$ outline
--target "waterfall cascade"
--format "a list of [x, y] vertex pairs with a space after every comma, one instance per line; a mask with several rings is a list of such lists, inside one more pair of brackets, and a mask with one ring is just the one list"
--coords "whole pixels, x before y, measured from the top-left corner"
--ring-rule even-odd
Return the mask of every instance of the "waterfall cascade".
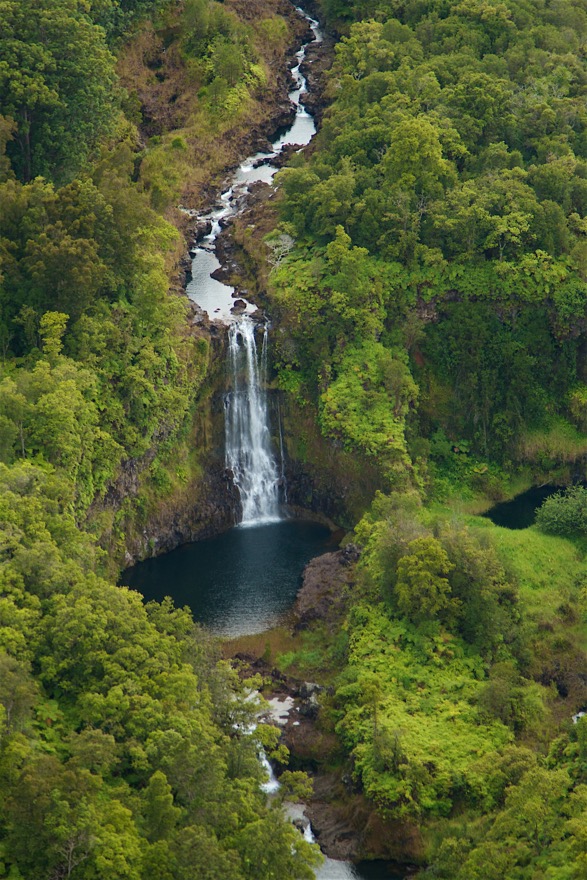
[[[245, 159], [227, 182], [228, 188], [220, 195], [219, 202], [212, 211], [197, 216], [199, 220], [210, 224], [208, 233], [195, 244], [191, 252], [193, 258], [191, 272], [192, 278], [187, 288], [188, 297], [208, 314], [210, 319], [228, 323], [232, 322], [235, 290], [231, 286], [224, 284], [213, 277], [221, 265], [216, 254], [216, 241], [223, 226], [240, 211], [252, 184], [262, 182], [270, 184], [279, 169], [274, 162], [287, 146], [295, 145], [300, 148], [309, 143], [316, 132], [315, 124], [311, 115], [305, 108], [303, 100], [307, 90], [306, 80], [300, 70], [310, 43], [305, 43], [295, 55], [295, 64], [291, 69], [294, 87], [288, 97], [297, 110], [291, 128], [273, 139], [270, 151], [257, 153]], [[313, 34], [312, 43], [321, 43], [323, 39], [318, 22], [300, 8], [296, 7], [309, 24]], [[246, 313], [252, 314], [258, 307], [246, 301]], [[239, 299], [244, 298], [239, 291]]]
[[232, 471], [234, 482], [239, 491], [242, 505], [242, 524], [251, 525], [279, 520], [279, 486], [281, 478], [280, 469], [271, 449], [266, 387], [268, 331], [265, 325], [260, 357], [258, 352], [255, 335], [257, 325], [250, 317], [244, 315], [229, 325], [229, 364], [232, 388], [225, 398], [225, 445], [226, 467]]
[[314, 119], [302, 103], [308, 87], [301, 70], [309, 43], [321, 43], [323, 39], [318, 22], [300, 8], [296, 8], [309, 24], [313, 38], [302, 46], [295, 56], [295, 62], [290, 69], [294, 87], [289, 93], [289, 98], [295, 108], [295, 116], [289, 129], [273, 139], [270, 150], [259, 152], [245, 159], [227, 182], [228, 186], [212, 211], [201, 215], [185, 210], [204, 224], [207, 231], [192, 247], [192, 278], [187, 288], [188, 297], [212, 320], [228, 326], [229, 350], [229, 366], [232, 376], [232, 390], [225, 398], [226, 467], [232, 471], [234, 482], [239, 491], [242, 505], [242, 524], [266, 523], [279, 520], [280, 486], [286, 499], [283, 467], [283, 442], [280, 434], [281, 468], [271, 450], [267, 398], [265, 390], [267, 351], [267, 330], [264, 335], [262, 349], [259, 357], [255, 337], [256, 325], [249, 315], [257, 311], [257, 305], [247, 301], [239, 290], [239, 317], [236, 316], [234, 288], [216, 279], [215, 274], [221, 265], [216, 252], [216, 243], [222, 228], [243, 209], [251, 185], [261, 182], [270, 184], [278, 170], [277, 158], [287, 146], [296, 146], [300, 149], [310, 142], [316, 131]]

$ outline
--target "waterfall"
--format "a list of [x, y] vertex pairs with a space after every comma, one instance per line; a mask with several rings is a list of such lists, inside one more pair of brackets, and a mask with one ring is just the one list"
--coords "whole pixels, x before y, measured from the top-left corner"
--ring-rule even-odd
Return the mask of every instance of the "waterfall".
[[280, 475], [276, 460], [271, 449], [266, 388], [268, 339], [268, 329], [264, 328], [262, 347], [259, 357], [255, 336], [257, 324], [244, 314], [229, 326], [229, 364], [233, 388], [225, 397], [225, 433], [226, 467], [232, 471], [235, 484], [239, 490], [242, 506], [242, 524], [255, 524], [279, 520], [279, 489]]

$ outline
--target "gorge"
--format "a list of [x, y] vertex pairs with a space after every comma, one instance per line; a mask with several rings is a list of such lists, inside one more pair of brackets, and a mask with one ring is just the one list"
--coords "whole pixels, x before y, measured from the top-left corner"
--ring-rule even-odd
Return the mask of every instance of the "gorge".
[[[189, 544], [125, 570], [121, 582], [139, 591], [147, 602], [171, 596], [177, 606], [189, 605], [197, 621], [207, 626], [213, 633], [228, 638], [262, 632], [279, 623], [292, 605], [299, 588], [303, 566], [314, 556], [334, 545], [328, 528], [311, 521], [285, 519], [283, 503], [288, 499], [281, 450], [272, 449], [267, 398], [269, 327], [268, 320], [251, 317], [257, 306], [241, 300], [235, 308], [232, 289], [213, 276], [222, 267], [215, 254], [215, 242], [223, 226], [240, 209], [250, 185], [259, 182], [270, 183], [277, 170], [271, 163], [287, 145], [304, 146], [316, 132], [312, 117], [304, 108], [305, 80], [300, 71], [305, 55], [305, 45], [296, 54], [296, 63], [291, 72], [297, 87], [288, 95], [296, 109], [293, 125], [274, 140], [271, 153], [260, 153], [242, 162], [228, 189], [221, 194], [219, 207], [197, 219], [209, 230], [194, 249], [188, 295], [211, 319], [226, 326], [228, 390], [224, 394], [225, 449], [226, 469], [239, 493], [239, 525], [217, 537]], [[327, 859], [315, 875], [322, 880], [375, 880], [391, 876], [385, 865], [366, 864], [356, 868], [349, 863]], [[316, 43], [322, 39], [317, 22], [299, 10], [309, 20]], [[314, 840], [306, 819], [305, 839]]]
[[[9, 0], [0, 4], [0, 876], [17, 880], [276, 880], [423, 876], [447, 880], [582, 880], [586, 859], [587, 622], [587, 82], [584, 63], [587, 17], [583, 1], [309, 0], [306, 13], [285, 0]], [[332, 859], [319, 866], [314, 838]]]
[[[205, 232], [192, 252], [191, 276], [187, 290], [191, 299], [210, 319], [226, 328], [228, 389], [224, 394], [225, 464], [240, 498], [238, 525], [216, 537], [187, 544], [125, 570], [121, 582], [139, 591], [145, 599], [161, 601], [169, 595], [177, 606], [189, 605], [196, 621], [204, 624], [215, 634], [228, 639], [257, 634], [283, 622], [298, 592], [303, 568], [311, 558], [337, 545], [327, 527], [303, 518], [289, 519], [286, 512], [287, 488], [284, 472], [283, 446], [272, 448], [271, 436], [282, 432], [271, 430], [267, 393], [270, 323], [253, 304], [235, 296], [233, 288], [214, 277], [223, 269], [215, 253], [216, 241], [224, 226], [243, 208], [250, 185], [270, 182], [278, 169], [272, 163], [286, 147], [300, 147], [309, 142], [316, 130], [312, 118], [303, 105], [306, 84], [300, 68], [304, 60], [306, 45], [296, 53], [296, 63], [291, 71], [296, 87], [288, 96], [296, 110], [293, 125], [273, 140], [271, 153], [259, 153], [244, 161], [220, 197], [218, 208], [197, 217]], [[379, 880], [404, 877], [384, 862], [358, 865], [328, 858], [315, 874], [319, 880]], [[323, 40], [317, 22], [299, 8], [310, 24], [316, 44]], [[305, 839], [314, 841], [309, 823], [306, 819]]]

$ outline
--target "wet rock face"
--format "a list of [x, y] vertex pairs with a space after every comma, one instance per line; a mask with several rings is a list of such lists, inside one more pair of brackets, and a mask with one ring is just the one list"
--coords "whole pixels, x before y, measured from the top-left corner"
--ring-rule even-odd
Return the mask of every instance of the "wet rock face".
[[286, 97], [278, 107], [272, 121], [273, 130], [269, 137], [266, 135], [260, 135], [258, 143], [261, 144], [264, 150], [265, 146], [268, 142], [270, 150], [272, 141], [278, 137], [284, 132], [288, 130], [292, 125], [296, 115], [296, 110], [293, 104]]
[[350, 528], [354, 524], [348, 514], [347, 500], [344, 486], [339, 481], [339, 485], [332, 479], [327, 487], [319, 467], [313, 467], [307, 462], [301, 462], [290, 458], [286, 458], [285, 474], [287, 485], [288, 504], [294, 508], [295, 515], [295, 508], [320, 514], [337, 523]]
[[312, 44], [308, 47], [304, 61], [301, 67], [301, 72], [307, 81], [308, 93], [304, 99], [304, 104], [313, 117], [319, 129], [324, 114], [329, 102], [324, 98], [326, 80], [326, 76], [331, 66], [334, 52], [334, 40], [329, 34], [324, 34], [323, 44]]
[[187, 487], [181, 498], [174, 499], [170, 506], [162, 506], [150, 518], [142, 533], [129, 539], [124, 562], [127, 566], [146, 558], [166, 553], [185, 543], [212, 537], [230, 528], [241, 518], [241, 504], [238, 491], [234, 485], [231, 474], [220, 463], [207, 471], [204, 477], [197, 485], [193, 484]]
[[212, 220], [203, 219], [202, 220], [198, 220], [193, 229], [193, 239], [196, 244], [201, 242], [203, 238], [211, 233], [212, 229]]
[[315, 800], [308, 808], [306, 812], [310, 821], [315, 837], [321, 848], [331, 858], [348, 861], [358, 861], [362, 851], [362, 832], [361, 825], [368, 820], [368, 811], [363, 811], [360, 817], [347, 818], [338, 804], [341, 794], [341, 781], [335, 776], [326, 774], [314, 779], [314, 794]]

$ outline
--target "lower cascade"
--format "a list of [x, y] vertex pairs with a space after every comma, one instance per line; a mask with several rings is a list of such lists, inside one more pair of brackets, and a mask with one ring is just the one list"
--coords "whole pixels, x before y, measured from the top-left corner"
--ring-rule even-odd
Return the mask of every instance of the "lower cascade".
[[232, 471], [234, 482], [239, 491], [242, 505], [242, 524], [251, 525], [279, 520], [279, 496], [280, 470], [271, 448], [266, 387], [268, 336], [268, 328], [264, 326], [261, 352], [259, 356], [255, 335], [258, 325], [245, 314], [229, 325], [229, 365], [233, 388], [225, 397], [225, 433], [226, 467]]

